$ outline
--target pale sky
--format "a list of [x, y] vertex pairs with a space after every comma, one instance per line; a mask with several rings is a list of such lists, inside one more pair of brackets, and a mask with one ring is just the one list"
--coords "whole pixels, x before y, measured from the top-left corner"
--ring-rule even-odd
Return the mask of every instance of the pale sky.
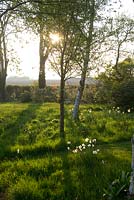
[[[15, 71], [8, 71], [8, 76], [28, 76], [32, 79], [38, 79], [39, 67], [39, 55], [38, 51], [39, 47], [39, 42], [38, 38], [29, 36], [29, 34], [23, 33], [24, 34], [20, 34], [20, 40], [14, 38], [13, 47], [14, 47], [18, 57], [20, 58], [20, 62], [19, 67], [21, 70], [19, 73]], [[123, 7], [120, 9], [122, 10], [124, 14], [129, 15], [134, 17], [134, 4], [132, 0], [121, 0]], [[54, 72], [48, 68], [46, 68], [46, 79], [59, 79], [58, 75]], [[23, 44], [22, 45], [21, 40], [21, 39], [23, 40]], [[114, 2], [117, 0], [111, 0]], [[21, 46], [23, 45], [23, 47]], [[116, 5], [117, 7], [117, 4]]]

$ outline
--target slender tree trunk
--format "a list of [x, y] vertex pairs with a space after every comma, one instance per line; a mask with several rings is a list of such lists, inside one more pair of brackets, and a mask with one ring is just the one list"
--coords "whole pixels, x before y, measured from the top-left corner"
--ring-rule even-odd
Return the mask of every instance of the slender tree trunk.
[[0, 52], [0, 102], [1, 102], [5, 101], [6, 95], [6, 83], [7, 69], [8, 62], [5, 61], [4, 63], [4, 58], [1, 50]]
[[0, 73], [0, 102], [4, 102], [6, 97], [6, 76], [2, 73]]
[[73, 112], [73, 119], [75, 120], [79, 119], [79, 106], [82, 98], [85, 85], [86, 76], [88, 69], [89, 62], [90, 50], [92, 43], [93, 34], [94, 26], [95, 10], [95, 1], [93, 0], [91, 0], [92, 6], [91, 13], [90, 20], [89, 33], [88, 37], [86, 41], [85, 54], [84, 60], [82, 73], [80, 82], [78, 90], [75, 101]]
[[[6, 95], [6, 83], [7, 71], [8, 61], [7, 62], [6, 48], [5, 39], [4, 36], [2, 41], [3, 43], [3, 47], [2, 49], [2, 44], [0, 41], [0, 102], [1, 102], [5, 101]], [[3, 52], [2, 50], [3, 48]]]
[[85, 85], [86, 76], [88, 69], [89, 58], [90, 50], [89, 46], [87, 43], [86, 55], [84, 60], [84, 64], [83, 71], [81, 76], [81, 80], [80, 81], [79, 86], [76, 97], [73, 111], [73, 118], [74, 120], [78, 120], [79, 118], [79, 106], [82, 98]]
[[64, 77], [61, 76], [60, 89], [60, 137], [63, 138], [65, 137], [64, 130], [64, 97], [65, 83]]
[[38, 80], [39, 85], [39, 89], [44, 89], [46, 86], [45, 70], [45, 62], [46, 62], [44, 54], [44, 44], [43, 33], [43, 29], [41, 26], [40, 33], [40, 45], [39, 50], [40, 58], [40, 62], [39, 77], [39, 82]]
[[[79, 118], [79, 107], [83, 93], [84, 89], [86, 76], [86, 71], [88, 70], [83, 71], [83, 72], [81, 76], [81, 79], [79, 83], [79, 86], [75, 100], [75, 102], [73, 112], [73, 118], [74, 120], [78, 120]], [[85, 69], [87, 69], [87, 68], [85, 65]]]
[[63, 140], [65, 138], [64, 125], [64, 104], [65, 98], [64, 100], [65, 96], [65, 77], [66, 71], [65, 67], [66, 68], [64, 64], [66, 63], [64, 63], [64, 59], [66, 48], [67, 43], [65, 40], [61, 54], [60, 65], [60, 74], [61, 78], [60, 83], [60, 136]]

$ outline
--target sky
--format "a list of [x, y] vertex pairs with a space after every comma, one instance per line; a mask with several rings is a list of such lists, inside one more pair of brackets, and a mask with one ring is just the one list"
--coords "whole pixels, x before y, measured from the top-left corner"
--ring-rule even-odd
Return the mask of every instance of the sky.
[[[15, 49], [16, 55], [19, 59], [20, 60], [19, 65], [19, 72], [15, 70], [8, 70], [8, 77], [11, 76], [27, 76], [31, 79], [38, 79], [39, 69], [39, 40], [37, 36], [31, 36], [31, 32], [30, 34], [24, 32], [19, 35], [20, 39], [19, 40], [15, 38], [12, 40], [14, 49]], [[120, 10], [120, 12], [121, 12], [132, 17], [134, 17], [134, 4], [132, 0], [121, 0], [123, 6], [122, 7]], [[46, 79], [59, 79], [60, 77], [48, 67], [48, 63], [47, 62], [46, 71]], [[115, 9], [117, 9], [118, 5], [116, 3]], [[117, 0], [111, 0], [114, 2]], [[23, 44], [22, 42], [23, 40]]]

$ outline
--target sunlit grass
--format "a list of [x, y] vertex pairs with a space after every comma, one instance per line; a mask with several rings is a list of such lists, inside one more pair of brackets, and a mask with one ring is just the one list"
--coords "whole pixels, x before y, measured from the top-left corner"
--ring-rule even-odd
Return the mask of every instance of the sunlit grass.
[[[59, 104], [45, 103], [43, 104], [0, 104], [0, 161], [0, 192], [5, 193], [7, 200], [26, 200], [24, 199], [35, 200], [37, 199], [42, 200], [46, 199], [49, 200], [72, 200], [76, 199], [81, 200], [102, 200], [103, 196], [104, 190], [114, 179], [118, 178], [122, 171], [131, 172], [131, 146], [130, 139], [133, 133], [134, 127], [133, 121], [134, 117], [134, 113], [119, 113], [114, 110], [109, 111], [106, 107], [97, 105], [82, 105], [80, 111], [80, 120], [77, 122], [72, 121], [71, 112], [72, 114], [72, 105], [66, 106], [65, 117], [65, 130], [66, 136], [65, 140], [61, 140], [59, 136]], [[91, 148], [89, 144], [91, 139], [96, 139], [95, 147]], [[81, 147], [75, 152], [76, 147], [80, 146], [85, 143], [85, 148]], [[100, 150], [96, 153], [92, 153], [98, 149]]]

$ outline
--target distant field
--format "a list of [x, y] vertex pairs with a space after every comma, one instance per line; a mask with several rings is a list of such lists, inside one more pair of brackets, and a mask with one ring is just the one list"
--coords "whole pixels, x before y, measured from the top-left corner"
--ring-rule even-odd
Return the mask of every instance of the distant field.
[[121, 175], [122, 171], [131, 172], [131, 144], [130, 140], [134, 132], [134, 113], [122, 113], [118, 110], [107, 109], [105, 106], [95, 105], [82, 105], [80, 109], [80, 122], [73, 122], [71, 116], [73, 105], [67, 105], [65, 113], [65, 129], [66, 137], [64, 141], [59, 138], [59, 105], [54, 103], [34, 104], [12, 104], [8, 103], [6, 104], [0, 104], [0, 199], [7, 200], [100, 200], [107, 199], [103, 197], [106, 189], [110, 183]]

